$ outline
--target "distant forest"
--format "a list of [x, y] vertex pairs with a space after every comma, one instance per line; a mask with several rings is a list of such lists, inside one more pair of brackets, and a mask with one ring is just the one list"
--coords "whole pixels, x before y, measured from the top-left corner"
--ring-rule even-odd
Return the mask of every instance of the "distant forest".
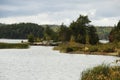
[[47, 26], [50, 27], [55, 31], [57, 30], [56, 27], [58, 26], [54, 25], [40, 25], [32, 23], [22, 23], [18, 24], [13, 24], [9, 25], [5, 24], [0, 24], [0, 38], [16, 39], [27, 39], [27, 36], [30, 34], [34, 34], [35, 37], [43, 38], [44, 34], [44, 30]]
[[98, 34], [100, 40], [103, 39], [109, 40], [108, 39], [110, 38], [108, 37], [110, 33], [113, 28], [114, 27], [106, 26], [97, 26], [95, 27], [97, 31], [97, 35]]
[[[40, 25], [32, 23], [25, 23], [13, 24], [7, 25], [9, 24], [4, 24], [0, 23], [0, 38], [16, 39], [27, 39], [28, 35], [30, 34], [34, 34], [35, 37], [43, 38], [44, 36], [44, 32], [46, 27], [47, 27], [51, 28], [54, 32], [58, 32], [60, 28], [60, 25]], [[106, 27], [102, 26], [95, 26], [95, 27], [97, 31], [97, 33], [99, 37], [99, 39], [108, 39], [109, 34], [113, 27], [105, 26]]]

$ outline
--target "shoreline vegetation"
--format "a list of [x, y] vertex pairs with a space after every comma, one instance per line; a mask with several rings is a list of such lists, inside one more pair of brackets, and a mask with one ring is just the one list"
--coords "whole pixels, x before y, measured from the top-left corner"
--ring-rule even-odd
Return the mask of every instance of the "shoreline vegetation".
[[115, 45], [115, 43], [111, 43], [103, 44], [99, 43], [95, 45], [86, 44], [82, 44], [74, 42], [68, 42], [60, 44], [59, 45], [54, 47], [53, 50], [59, 50], [60, 52], [74, 54], [88, 54], [92, 55], [90, 54], [95, 55], [103, 55], [116, 56], [120, 56], [120, 43], [116, 43]]
[[[63, 23], [60, 25], [40, 25], [32, 23], [24, 23], [7, 25], [1, 25], [0, 28], [0, 38], [4, 38], [19, 39], [28, 39], [28, 44], [22, 44], [24, 43], [18, 44], [2, 44], [1, 42], [1, 48], [28, 48], [29, 45], [34, 45], [39, 46], [37, 45], [44, 46], [55, 46], [54, 49], [55, 50], [60, 50], [60, 52], [62, 52], [74, 54], [76, 53], [79, 54], [83, 53], [84, 54], [88, 54], [105, 55], [120, 56], [120, 20], [115, 26], [110, 28], [110, 26], [106, 27], [107, 28], [99, 27], [99, 28], [96, 26], [90, 24], [91, 20], [89, 19], [87, 15], [80, 15], [77, 19], [71, 22], [69, 26], [64, 25], [64, 23]], [[98, 41], [102, 39], [110, 40], [109, 41], [109, 43], [105, 44], [98, 43], [100, 42]]]
[[100, 65], [99, 65], [91, 69], [88, 69], [82, 72], [82, 75], [81, 80], [120, 80], [120, 66], [112, 66], [104, 64]]
[[25, 49], [29, 48], [29, 44], [27, 43], [0, 43], [0, 49]]

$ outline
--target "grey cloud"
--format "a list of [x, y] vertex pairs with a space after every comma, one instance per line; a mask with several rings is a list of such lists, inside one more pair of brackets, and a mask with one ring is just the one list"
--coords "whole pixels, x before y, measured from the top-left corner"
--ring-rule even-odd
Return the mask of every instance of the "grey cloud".
[[[51, 13], [64, 11], [65, 10], [84, 10], [82, 9], [86, 10], [87, 9], [85, 8], [90, 6], [86, 6], [89, 4], [86, 5], [85, 3], [84, 5], [80, 3], [81, 4], [77, 3], [76, 4], [71, 0], [72, 1], [67, 0], [63, 1], [50, 0], [44, 1], [38, 0], [32, 1], [34, 0], [29, 0], [29, 2], [22, 0], [17, 1], [17, 2], [15, 0], [11, 0], [11, 3], [7, 4], [9, 3], [7, 2], [10, 2], [10, 0], [6, 0], [6, 2], [5, 6], [8, 5], [6, 6], [11, 6], [8, 8], [12, 8], [10, 7], [13, 6], [17, 8], [19, 10], [14, 11], [10, 11], [8, 12], [13, 13], [13, 16], [16, 16], [22, 14], [20, 15], [25, 15], [23, 14], [28, 13], [28, 15], [33, 13], [33, 12], [35, 13], [36, 11], [36, 14], [41, 13], [46, 13], [51, 12]], [[4, 16], [8, 17], [6, 16], [12, 16], [12, 14], [6, 13], [4, 13]], [[3, 14], [2, 10], [0, 10], [0, 12], [2, 12]], [[15, 4], [11, 4], [14, 3], [16, 3], [15, 2], [17, 3], [14, 5]], [[16, 4], [19, 4], [20, 5], [16, 5]], [[6, 12], [5, 9], [4, 12]], [[2, 16], [1, 13], [0, 16]], [[23, 4], [20, 3], [22, 2]], [[4, 10], [4, 7], [3, 8]]]
[[11, 17], [18, 16], [24, 16], [35, 15], [43, 13], [48, 14], [48, 15], [55, 14], [55, 16], [51, 16], [55, 19], [57, 19], [57, 17], [60, 17], [62, 21], [63, 18], [68, 18], [72, 19], [82, 13], [88, 13], [89, 16], [89, 11], [92, 10], [94, 11], [95, 10], [94, 14], [92, 15], [91, 19], [95, 20], [100, 19], [105, 17], [106, 18], [115, 17], [120, 16], [120, 4], [119, 6], [120, 0], [0, 0], [0, 17], [9, 17], [13, 16]]

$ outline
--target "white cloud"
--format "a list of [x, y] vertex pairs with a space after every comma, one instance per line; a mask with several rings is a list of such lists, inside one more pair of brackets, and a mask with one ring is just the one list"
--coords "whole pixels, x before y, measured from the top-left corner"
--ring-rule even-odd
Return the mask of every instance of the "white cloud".
[[72, 21], [77, 19], [78, 18], [80, 14], [84, 15], [88, 15], [92, 16], [90, 17], [95, 16], [95, 11], [93, 8], [92, 10], [86, 11], [81, 11], [77, 10], [79, 11], [75, 10], [67, 10], [59, 12], [49, 13], [40, 13], [36, 15], [28, 16], [24, 16], [14, 17], [0, 18], [0, 22], [3, 23], [11, 24], [14, 23], [26, 22], [30, 22], [40, 24], [60, 24], [65, 23], [63, 24], [69, 25]]
[[9, 24], [18, 23], [24, 22], [26, 23], [28, 22], [40, 24], [59, 24], [59, 25], [63, 23], [67, 25], [69, 25], [72, 21], [77, 19], [81, 13], [83, 15], [88, 15], [88, 16], [92, 22], [91, 23], [91, 24], [99, 26], [113, 26], [117, 23], [120, 18], [120, 16], [118, 17], [108, 17], [110, 18], [106, 17], [107, 18], [100, 17], [95, 19], [96, 15], [96, 10], [94, 9], [92, 9], [88, 11], [84, 11], [70, 10], [66, 11], [66, 10], [61, 12], [47, 13], [41, 13], [36, 15], [28, 16], [11, 17], [5, 18], [0, 18], [0, 23], [5, 23]]
[[69, 25], [72, 21], [77, 19], [81, 13], [83, 15], [88, 15], [88, 16], [92, 22], [92, 24], [99, 25], [112, 25], [116, 24], [116, 23], [120, 18], [119, 16], [120, 12], [120, 6], [119, 4], [120, 0], [91, 0], [71, 0], [1, 0], [0, 3], [0, 23], [10, 23], [8, 24], [23, 22], [30, 22], [40, 24], [59, 24], [63, 23], [67, 25]]
[[0, 22], [2, 23], [6, 23], [10, 24], [15, 23], [28, 22], [36, 23], [40, 24], [44, 24], [45, 23], [50, 24], [51, 23], [47, 14], [37, 14], [39, 15], [28, 16], [24, 16], [14, 17], [4, 18], [0, 18]]
[[99, 26], [113, 26], [117, 24], [120, 18], [120, 16], [118, 17], [114, 17], [106, 18], [102, 18], [95, 20], [92, 21], [92, 24]]

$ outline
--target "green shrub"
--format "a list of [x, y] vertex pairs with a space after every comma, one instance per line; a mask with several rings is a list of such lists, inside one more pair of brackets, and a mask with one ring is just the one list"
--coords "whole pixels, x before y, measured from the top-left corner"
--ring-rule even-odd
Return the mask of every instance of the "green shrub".
[[65, 51], [66, 52], [72, 52], [74, 50], [72, 48], [68, 47], [67, 47]]
[[120, 48], [117, 47], [120, 47], [120, 45], [116, 45], [115, 43], [101, 44], [93, 45], [87, 44], [83, 44], [72, 42], [65, 42], [67, 43], [63, 43], [53, 49], [60, 50], [62, 52], [78, 52], [76, 51], [81, 52], [85, 52], [83, 51], [88, 52], [97, 52], [94, 54], [105, 54], [110, 52], [114, 52], [117, 50], [115, 49], [120, 49]]
[[115, 45], [113, 44], [109, 43], [107, 44], [99, 44], [98, 47], [98, 52], [115, 52]]
[[96, 46], [91, 46], [90, 48], [89, 46], [89, 51], [92, 52], [97, 52], [98, 51], [98, 47]]
[[116, 43], [118, 44], [115, 44], [118, 49], [120, 49], [120, 42]]
[[110, 45], [103, 47], [103, 52], [115, 52], [115, 50], [114, 46], [108, 46]]

